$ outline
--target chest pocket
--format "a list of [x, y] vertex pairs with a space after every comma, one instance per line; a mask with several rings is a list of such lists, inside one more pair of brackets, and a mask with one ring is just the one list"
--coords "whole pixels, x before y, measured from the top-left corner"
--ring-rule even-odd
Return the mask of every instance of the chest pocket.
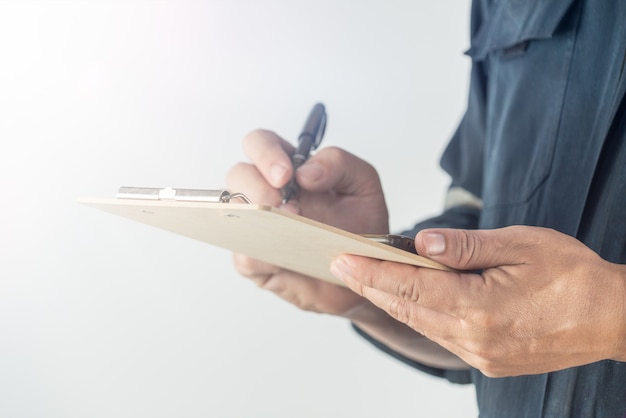
[[574, 40], [572, 29], [577, 18], [573, 0], [509, 0], [492, 2], [487, 11], [487, 16], [472, 39], [472, 45], [467, 54], [471, 56], [474, 63], [482, 66], [486, 75], [486, 118], [485, 167], [483, 193], [485, 210], [507, 206], [527, 204], [550, 173], [560, 122], [561, 112], [567, 85]]

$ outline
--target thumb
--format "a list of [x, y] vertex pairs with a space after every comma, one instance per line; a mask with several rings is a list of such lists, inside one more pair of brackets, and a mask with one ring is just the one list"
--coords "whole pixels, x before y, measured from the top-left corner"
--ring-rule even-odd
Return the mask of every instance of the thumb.
[[417, 252], [431, 259], [458, 270], [477, 270], [506, 265], [521, 263], [519, 250], [521, 246], [519, 245], [522, 238], [514, 228], [503, 228], [492, 230], [431, 229], [420, 231], [417, 235], [415, 241]]

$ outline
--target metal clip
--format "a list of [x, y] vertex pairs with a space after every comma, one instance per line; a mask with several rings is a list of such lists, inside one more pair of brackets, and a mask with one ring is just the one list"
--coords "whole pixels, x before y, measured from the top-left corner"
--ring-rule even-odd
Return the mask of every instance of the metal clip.
[[116, 196], [120, 199], [160, 200], [188, 201], [199, 202], [228, 203], [233, 199], [239, 198], [248, 204], [253, 202], [242, 193], [231, 193], [226, 190], [177, 189], [169, 187], [163, 188], [149, 188], [127, 187], [120, 187]]

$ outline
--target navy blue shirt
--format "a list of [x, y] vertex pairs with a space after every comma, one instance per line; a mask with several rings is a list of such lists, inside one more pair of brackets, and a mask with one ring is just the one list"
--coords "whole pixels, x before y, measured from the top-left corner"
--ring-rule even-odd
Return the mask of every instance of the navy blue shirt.
[[[473, 61], [467, 110], [440, 163], [452, 178], [450, 191], [472, 199], [453, 201], [442, 215], [418, 224], [410, 234], [427, 227], [494, 228], [517, 224], [550, 227], [576, 237], [607, 260], [626, 265], [626, 67], [626, 0], [475, 0], [472, 7], [471, 46], [467, 53]], [[475, 370], [469, 372], [438, 370], [418, 364], [395, 353], [358, 330], [367, 338], [386, 352], [417, 368], [459, 383], [475, 383], [480, 414], [484, 417], [537, 417], [541, 416], [626, 417], [626, 363], [609, 360], [547, 374], [492, 379]]]

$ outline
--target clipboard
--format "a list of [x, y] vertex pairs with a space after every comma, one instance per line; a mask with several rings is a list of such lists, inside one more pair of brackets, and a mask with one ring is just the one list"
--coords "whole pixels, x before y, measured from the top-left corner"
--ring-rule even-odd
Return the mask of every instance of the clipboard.
[[251, 203], [243, 194], [232, 194], [225, 190], [206, 190], [139, 188], [122, 187], [116, 198], [79, 198], [78, 202], [110, 213], [251, 257], [300, 273], [337, 284], [344, 285], [330, 273], [329, 266], [333, 258], [343, 254], [352, 254], [417, 266], [445, 270], [452, 270], [445, 266], [413, 253], [298, 215], [268, 206]]

